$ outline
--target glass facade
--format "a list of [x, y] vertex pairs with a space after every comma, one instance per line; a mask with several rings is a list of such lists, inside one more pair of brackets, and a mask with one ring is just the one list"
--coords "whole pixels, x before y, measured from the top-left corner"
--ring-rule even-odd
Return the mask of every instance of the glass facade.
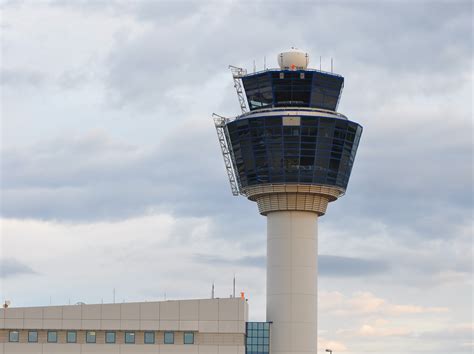
[[250, 110], [275, 107], [309, 107], [326, 109], [335, 111], [337, 107], [344, 83], [344, 78], [338, 75], [311, 70], [301, 70], [297, 71], [283, 70], [269, 70], [267, 71], [243, 77], [242, 80]]
[[34, 343], [38, 342], [38, 332], [36, 331], [28, 331], [28, 342], [30, 343]]
[[240, 118], [227, 124], [227, 136], [230, 141], [234, 166], [239, 183], [241, 187], [271, 183], [292, 183], [325, 185], [339, 187], [346, 190], [363, 127], [356, 123], [343, 119], [301, 115], [288, 122], [288, 116], [276, 115], [272, 116]]
[[268, 354], [270, 351], [270, 323], [266, 322], [247, 322], [246, 327], [246, 354]]

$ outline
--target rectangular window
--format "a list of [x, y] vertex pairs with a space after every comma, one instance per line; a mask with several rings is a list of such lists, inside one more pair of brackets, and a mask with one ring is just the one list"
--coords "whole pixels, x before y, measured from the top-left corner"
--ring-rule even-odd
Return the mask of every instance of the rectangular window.
[[144, 343], [147, 344], [155, 344], [155, 333], [153, 332], [145, 332], [144, 335]]
[[111, 331], [107, 331], [105, 334], [105, 343], [110, 344], [116, 343], [116, 332]]
[[164, 335], [164, 344], [174, 344], [174, 332], [165, 332]]
[[58, 338], [57, 333], [57, 331], [48, 331], [47, 336], [47, 342], [50, 343], [57, 343]]
[[184, 332], [184, 344], [194, 344], [194, 333], [192, 332]]
[[125, 343], [128, 344], [134, 344], [135, 342], [135, 332], [125, 332]]
[[19, 331], [14, 330], [9, 332], [9, 342], [19, 342]]
[[30, 343], [34, 343], [38, 342], [38, 332], [36, 331], [29, 331], [28, 334], [28, 342]]
[[87, 331], [86, 334], [86, 343], [96, 343], [96, 332], [94, 331]]
[[67, 343], [76, 343], [77, 341], [77, 332], [75, 331], [67, 331], [66, 340]]

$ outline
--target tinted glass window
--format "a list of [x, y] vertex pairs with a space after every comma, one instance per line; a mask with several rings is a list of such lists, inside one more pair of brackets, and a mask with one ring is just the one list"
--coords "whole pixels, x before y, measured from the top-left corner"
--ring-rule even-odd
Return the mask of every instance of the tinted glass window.
[[10, 331], [9, 334], [9, 342], [19, 342], [19, 331]]
[[194, 333], [192, 332], [184, 332], [184, 344], [194, 344]]
[[116, 332], [110, 331], [109, 331], [105, 333], [105, 342], [109, 344], [116, 343]]
[[48, 331], [47, 336], [47, 342], [50, 343], [56, 343], [57, 341], [57, 332], [55, 331]]
[[128, 344], [134, 344], [135, 342], [135, 332], [125, 332], [125, 343]]
[[174, 344], [174, 332], [165, 332], [164, 335], [164, 344]]
[[96, 343], [96, 332], [94, 331], [87, 331], [86, 334], [86, 343]]
[[36, 331], [29, 331], [28, 334], [28, 342], [37, 342], [38, 340], [38, 332]]
[[145, 332], [144, 335], [144, 343], [147, 344], [154, 344], [155, 342], [155, 333], [153, 332]]
[[75, 331], [68, 331], [67, 334], [66, 339], [67, 343], [76, 343], [77, 341], [77, 332]]
[[[230, 135], [233, 161], [238, 180], [241, 187], [269, 183], [294, 183], [328, 185], [346, 189], [360, 138], [362, 128], [356, 123], [341, 119], [320, 117], [301, 117], [300, 125], [283, 125], [282, 116], [277, 117], [246, 118], [231, 122], [227, 125]], [[243, 131], [247, 132], [243, 135], [235, 133]]]
[[248, 322], [246, 332], [246, 354], [269, 354], [270, 332], [270, 324], [265, 322]]

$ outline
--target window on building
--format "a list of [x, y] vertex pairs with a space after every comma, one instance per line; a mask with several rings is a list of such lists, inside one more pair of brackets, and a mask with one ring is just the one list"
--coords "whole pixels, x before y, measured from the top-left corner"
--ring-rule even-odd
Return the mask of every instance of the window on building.
[[116, 332], [112, 331], [107, 331], [105, 334], [105, 343], [110, 344], [116, 343]]
[[58, 339], [58, 336], [57, 331], [48, 331], [47, 336], [47, 342], [50, 343], [57, 343]]
[[145, 332], [144, 335], [144, 343], [147, 344], [155, 344], [155, 333], [153, 332]]
[[184, 344], [194, 344], [194, 333], [192, 332], [184, 332]]
[[9, 332], [9, 342], [19, 342], [19, 331], [14, 330]]
[[135, 342], [135, 332], [125, 332], [125, 343], [128, 344], [134, 344]]
[[77, 332], [75, 331], [67, 331], [66, 338], [66, 342], [69, 343], [76, 343], [77, 341]]
[[96, 343], [96, 337], [97, 335], [95, 331], [87, 331], [86, 334], [86, 343]]
[[174, 332], [165, 332], [164, 335], [164, 344], [174, 344]]
[[36, 331], [28, 331], [28, 342], [30, 343], [34, 343], [38, 342], [38, 332]]
[[270, 324], [267, 322], [247, 322], [246, 354], [269, 354], [270, 328]]

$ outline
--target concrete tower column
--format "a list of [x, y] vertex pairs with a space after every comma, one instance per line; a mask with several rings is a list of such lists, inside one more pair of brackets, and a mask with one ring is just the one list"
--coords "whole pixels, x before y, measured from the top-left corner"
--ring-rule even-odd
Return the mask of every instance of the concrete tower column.
[[271, 354], [317, 354], [317, 213], [305, 211], [274, 211], [267, 214], [267, 321], [272, 321], [271, 332]]

